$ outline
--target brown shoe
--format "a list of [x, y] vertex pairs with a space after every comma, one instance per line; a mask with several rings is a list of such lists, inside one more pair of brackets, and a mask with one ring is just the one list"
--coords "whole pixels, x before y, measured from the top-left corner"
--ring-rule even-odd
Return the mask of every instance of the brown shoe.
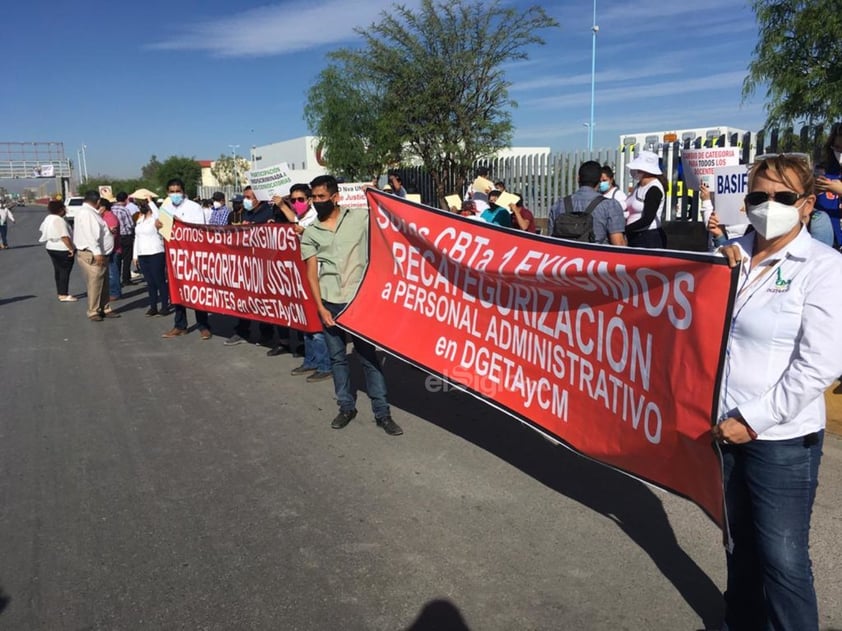
[[112, 311], [108, 310], [100, 314], [102, 317], [107, 318], [119, 318], [122, 316], [121, 315]]
[[94, 314], [96, 315], [89, 316], [89, 320], [93, 321], [94, 322], [99, 322], [103, 321], [103, 317], [98, 314]]
[[200, 330], [200, 336], [203, 341], [207, 341], [207, 340], [211, 339], [212, 335], [211, 331], [207, 329], [204, 329]]
[[162, 337], [167, 339], [172, 338], [179, 336], [186, 335], [187, 333], [187, 329], [174, 328], [169, 331], [163, 334]]

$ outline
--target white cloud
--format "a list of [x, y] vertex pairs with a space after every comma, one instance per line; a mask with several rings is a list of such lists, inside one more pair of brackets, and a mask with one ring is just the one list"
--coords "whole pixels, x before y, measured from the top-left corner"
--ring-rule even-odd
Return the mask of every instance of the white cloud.
[[[150, 48], [161, 50], [186, 50], [205, 51], [219, 57], [260, 57], [281, 55], [350, 40], [355, 37], [354, 28], [367, 26], [379, 20], [382, 12], [394, 4], [389, 0], [370, 0], [365, 3], [349, 3], [342, 0], [328, 0], [324, 2], [308, 2], [297, 0], [291, 3], [275, 4], [254, 8], [234, 15], [205, 20], [186, 25], [185, 30], [164, 41], [151, 44]], [[406, 6], [411, 9], [418, 2], [406, 2]]]

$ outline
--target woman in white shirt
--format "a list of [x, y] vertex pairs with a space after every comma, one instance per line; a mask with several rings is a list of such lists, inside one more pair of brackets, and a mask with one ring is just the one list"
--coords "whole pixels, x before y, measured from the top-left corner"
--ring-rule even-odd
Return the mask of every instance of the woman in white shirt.
[[0, 249], [8, 249], [8, 243], [7, 238], [8, 222], [15, 223], [15, 219], [11, 209], [7, 207], [6, 202], [2, 201], [0, 204]]
[[769, 628], [817, 631], [818, 613], [809, 553], [810, 516], [815, 495], [826, 419], [824, 391], [842, 371], [842, 255], [811, 237], [805, 225], [815, 202], [813, 170], [804, 158], [785, 153], [764, 158], [751, 166], [745, 203], [747, 216], [754, 230], [721, 249], [733, 265], [741, 264], [738, 291], [734, 304], [720, 396], [720, 420], [711, 435], [722, 444], [725, 496], [732, 547], [727, 555], [726, 623], [729, 629]]
[[75, 250], [72, 239], [72, 232], [64, 217], [66, 210], [62, 201], [52, 200], [48, 204], [49, 213], [45, 218], [39, 228], [41, 235], [39, 241], [46, 244], [46, 250], [53, 264], [55, 281], [58, 295], [58, 300], [64, 302], [72, 302], [78, 299], [69, 294], [69, 277], [74, 264]]
[[[163, 226], [157, 217], [156, 209], [152, 203], [145, 200], [137, 200], [140, 211], [135, 228], [135, 237], [133, 253], [134, 261], [141, 271], [147, 284], [150, 305], [145, 315], [149, 317], [157, 315], [167, 315], [169, 311], [169, 293], [166, 272], [166, 264], [164, 244], [163, 239], [158, 231]], [[157, 308], [160, 299], [161, 309]]]
[[665, 208], [665, 193], [661, 170], [657, 153], [643, 150], [628, 165], [632, 176], [637, 182], [635, 187], [628, 197], [626, 206], [627, 212], [626, 234], [629, 247], [650, 248], [666, 248], [666, 236], [661, 224]]

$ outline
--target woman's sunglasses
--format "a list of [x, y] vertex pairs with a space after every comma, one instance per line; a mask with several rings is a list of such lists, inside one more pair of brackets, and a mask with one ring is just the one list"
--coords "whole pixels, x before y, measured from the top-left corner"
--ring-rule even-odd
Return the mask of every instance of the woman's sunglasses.
[[289, 199], [293, 202], [306, 202], [308, 201], [307, 198], [303, 197], [292, 197]]
[[790, 191], [781, 191], [773, 193], [768, 193], [760, 191], [756, 191], [747, 194], [744, 199], [746, 206], [757, 206], [770, 200], [770, 199], [785, 205], [792, 206], [800, 199], [807, 196], [807, 193], [797, 193]]

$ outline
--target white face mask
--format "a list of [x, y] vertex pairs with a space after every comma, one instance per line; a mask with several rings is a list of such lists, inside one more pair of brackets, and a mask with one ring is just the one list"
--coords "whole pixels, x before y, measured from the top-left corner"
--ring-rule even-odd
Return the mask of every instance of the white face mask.
[[788, 233], [800, 222], [800, 212], [799, 207], [787, 205], [774, 201], [767, 201], [757, 206], [749, 206], [746, 211], [750, 223], [759, 234], [766, 239], [773, 239]]
[[213, 204], [213, 208], [217, 209], [221, 207], [222, 205], [222, 203], [218, 201], [214, 201]]

